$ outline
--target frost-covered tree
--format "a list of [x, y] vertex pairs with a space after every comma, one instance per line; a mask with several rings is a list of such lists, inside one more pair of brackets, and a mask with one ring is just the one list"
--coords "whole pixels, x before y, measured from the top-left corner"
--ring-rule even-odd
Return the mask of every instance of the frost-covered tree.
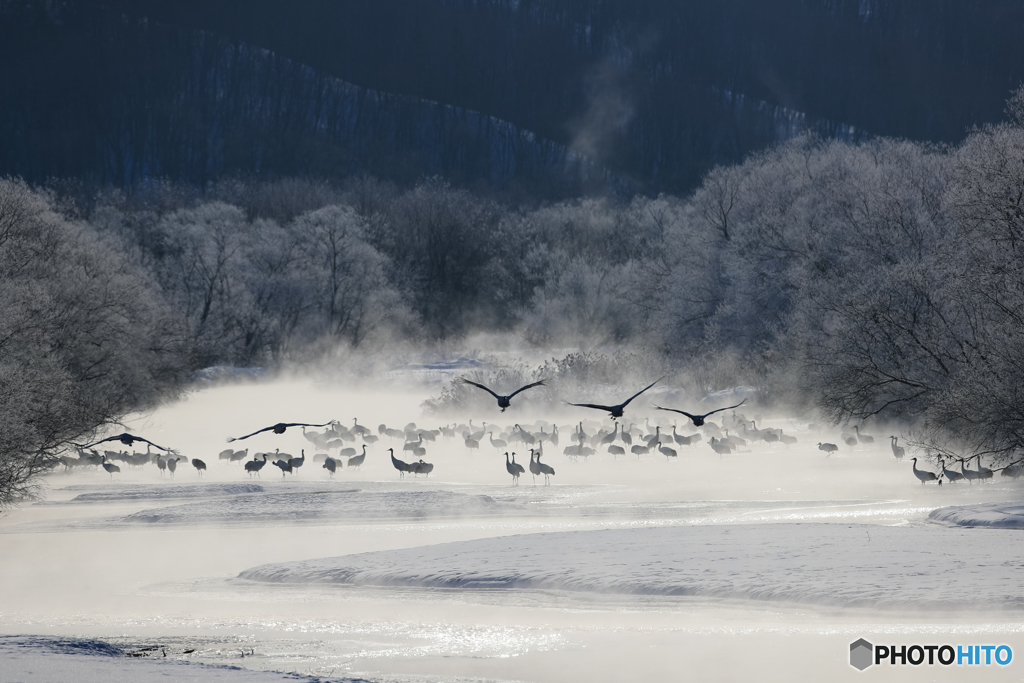
[[562, 251], [552, 263], [553, 269], [543, 287], [537, 289], [528, 308], [521, 314], [526, 338], [537, 345], [567, 342], [578, 348], [588, 349], [630, 339], [636, 331], [636, 324], [640, 316], [626, 296], [632, 280], [634, 264], [630, 262], [620, 265], [590, 262], [581, 257], [570, 257]]
[[353, 209], [341, 206], [330, 206], [298, 216], [290, 226], [293, 237], [299, 242], [302, 256], [301, 270], [310, 290], [310, 304], [314, 309], [311, 331], [319, 345], [344, 343], [356, 348], [370, 337], [388, 327], [400, 327], [410, 323], [412, 315], [397, 289], [386, 278], [388, 259], [366, 241], [366, 223]]
[[249, 267], [245, 260], [245, 248], [251, 239], [250, 226], [240, 208], [219, 202], [209, 202], [194, 208], [177, 210], [164, 216], [158, 225], [161, 257], [157, 265], [160, 280], [186, 332], [195, 366], [210, 365], [225, 357], [232, 358], [242, 340], [243, 334], [238, 323], [238, 317], [246, 306], [249, 292], [243, 287], [242, 272]]
[[55, 211], [50, 198], [17, 180], [0, 180], [0, 311], [0, 428], [0, 508], [32, 494], [37, 476], [51, 467], [56, 454], [103, 425], [115, 422], [127, 411], [150, 405], [175, 383], [180, 368], [179, 337], [153, 279], [124, 255], [122, 244], [99, 235], [86, 224], [68, 221]]
[[305, 261], [299, 236], [269, 219], [257, 219], [248, 226], [237, 265], [231, 276], [236, 279], [234, 309], [228, 323], [236, 327], [239, 334], [239, 344], [235, 360], [240, 364], [254, 365], [286, 359], [297, 348], [302, 349], [305, 340], [303, 333], [314, 306], [314, 286]]
[[1010, 121], [976, 130], [952, 155], [952, 177], [943, 201], [955, 239], [946, 243], [945, 258], [946, 287], [950, 300], [960, 303], [962, 324], [948, 326], [958, 349], [969, 358], [929, 409], [930, 422], [956, 436], [957, 441], [976, 451], [998, 453], [1005, 456], [1024, 447], [1024, 351], [1020, 341], [1024, 336], [1024, 87], [1019, 88], [1007, 105]]
[[714, 170], [694, 195], [665, 217], [665, 251], [648, 291], [672, 355], [712, 353], [753, 373], [778, 397], [807, 402], [838, 422], [876, 417], [903, 419], [915, 425], [923, 441], [937, 447], [1006, 454], [1023, 446], [1024, 357], [1018, 352], [1024, 318], [1024, 268], [1019, 250], [1024, 234], [1024, 89], [1010, 101], [1011, 122], [976, 130], [961, 146], [950, 150], [883, 138], [855, 146], [805, 137], [753, 157], [740, 166]]
[[427, 180], [399, 198], [392, 210], [387, 232], [376, 240], [376, 247], [392, 257], [391, 280], [398, 285], [431, 334], [440, 337], [460, 334], [483, 324], [491, 324], [494, 311], [485, 294], [491, 288], [488, 262], [493, 250], [493, 228], [497, 218], [494, 206], [437, 178]]

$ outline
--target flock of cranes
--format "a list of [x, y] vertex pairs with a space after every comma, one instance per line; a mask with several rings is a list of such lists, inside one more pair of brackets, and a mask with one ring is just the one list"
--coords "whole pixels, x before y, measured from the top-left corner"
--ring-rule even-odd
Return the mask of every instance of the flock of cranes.
[[[505, 455], [506, 469], [515, 487], [526, 470], [516, 459], [515, 447], [529, 451], [529, 469], [534, 481], [542, 476], [546, 486], [555, 474], [554, 468], [542, 461], [546, 449], [558, 449], [563, 435], [570, 442], [562, 448], [562, 454], [574, 460], [585, 459], [602, 451], [615, 457], [658, 455], [671, 459], [678, 457], [679, 450], [704, 441], [719, 456], [750, 450], [758, 443], [789, 446], [798, 442], [796, 437], [775, 428], [757, 428], [757, 421], [736, 412], [746, 401], [700, 414], [654, 405], [654, 409], [685, 415], [690, 426], [701, 431], [681, 435], [673, 422], [670, 433], [645, 418], [643, 427], [621, 420], [628, 404], [662, 380], [658, 379], [617, 405], [564, 402], [571, 406], [606, 411], [614, 421], [610, 429], [592, 421], [560, 426], [546, 422], [500, 427], [493, 424], [454, 424], [427, 430], [409, 422], [402, 430], [380, 424], [375, 433], [354, 419], [351, 427], [332, 421], [324, 423], [278, 423], [239, 437], [227, 437], [228, 443], [246, 440], [263, 433], [283, 434], [290, 428], [300, 428], [314, 453], [311, 459], [333, 477], [338, 471], [362, 467], [368, 454], [366, 449], [382, 439], [401, 440], [402, 458], [412, 455], [408, 462], [395, 456], [395, 446], [388, 448], [392, 465], [402, 479], [407, 474], [429, 476], [435, 465], [425, 460], [428, 448], [440, 438], [447, 442], [459, 440], [471, 454], [488, 447]], [[68, 471], [86, 465], [100, 466], [112, 476], [121, 471], [115, 460], [134, 467], [155, 463], [161, 475], [174, 476], [179, 462], [189, 463], [188, 458], [141, 437], [125, 433], [78, 448], [78, 458], [63, 456], [59, 459]], [[945, 458], [939, 457], [939, 473], [917, 469], [917, 458], [913, 458], [912, 473], [923, 483], [987, 480], [998, 470], [1003, 477], [1019, 478], [1024, 471], [1021, 459], [996, 470], [981, 467], [981, 455], [959, 460], [960, 472], [946, 468]], [[306, 450], [302, 448], [299, 457], [279, 451], [253, 453], [250, 460], [249, 449], [227, 449], [220, 451], [218, 460], [229, 464], [244, 461], [243, 469], [251, 477], [258, 476], [268, 462], [279, 469], [283, 478], [297, 475], [306, 462]], [[504, 396], [479, 383], [462, 378], [456, 382], [478, 388], [493, 395], [503, 414], [517, 394], [546, 384], [546, 379], [528, 384]], [[95, 447], [112, 441], [131, 447], [137, 442], [146, 444], [146, 453], [98, 452]], [[842, 441], [849, 447], [874, 444], [874, 437], [854, 427], [852, 433], [842, 432]], [[901, 461], [906, 453], [893, 435], [889, 443], [895, 460]], [[818, 442], [818, 449], [829, 455], [840, 450], [838, 444]], [[190, 463], [201, 477], [208, 468], [204, 461], [194, 457]], [[734, 412], [723, 416], [720, 424], [707, 420], [710, 416], [730, 410]], [[976, 471], [967, 467], [974, 458], [979, 459]]]
[[[994, 470], [982, 466], [980, 453], [966, 458], [940, 455], [935, 458], [939, 468], [939, 472], [917, 469], [917, 457], [912, 458], [912, 473], [923, 484], [930, 482], [942, 485], [943, 481], [954, 483], [967, 480], [969, 482], [991, 480], [997, 471], [1003, 476], [1015, 480], [1024, 474], [1024, 458], [1018, 459], [1005, 466]], [[874, 436], [860, 433], [859, 426], [855, 426], [853, 434], [845, 433], [841, 435], [846, 445], [852, 447], [859, 444], [870, 445], [875, 443]], [[894, 458], [901, 462], [905, 456], [905, 448], [899, 445], [897, 436], [889, 436], [890, 446]], [[835, 443], [819, 443], [817, 447], [829, 456], [840, 449]], [[952, 463], [959, 462], [960, 466], [959, 472], [954, 469], [947, 469], [946, 464], [947, 456]], [[977, 457], [977, 470], [972, 470], [967, 467]]]
[[[976, 481], [992, 480], [996, 471], [1000, 472], [1000, 476], [1015, 480], [1024, 475], [1024, 458], [1018, 459], [1003, 467], [994, 470], [982, 466], [980, 453], [965, 459], [952, 457], [949, 459], [960, 463], [960, 472], [946, 468], [946, 457], [939, 455], [937, 461], [940, 469], [938, 473], [917, 468], [917, 458], [912, 458], [912, 471], [916, 478], [923, 483], [934, 482], [941, 486], [944, 480], [950, 483], [965, 481], [972, 484]], [[977, 469], [972, 470], [967, 466], [977, 457]]]
[[[172, 451], [164, 453], [151, 451], [152, 443], [134, 436], [133, 441], [147, 442], [147, 451], [143, 453], [128, 453], [121, 451], [116, 451], [105, 450], [102, 454], [95, 450], [86, 450], [87, 446], [78, 448], [78, 458], [72, 458], [68, 456], [61, 456], [57, 459], [64, 467], [68, 471], [87, 466], [101, 467], [112, 476], [116, 473], [120, 473], [121, 468], [112, 461], [120, 461], [131, 467], [140, 467], [147, 464], [156, 464], [162, 478], [167, 472], [173, 478], [179, 462], [188, 462], [188, 459]], [[207, 469], [206, 463], [198, 458], [192, 458], [191, 463], [200, 477]]]

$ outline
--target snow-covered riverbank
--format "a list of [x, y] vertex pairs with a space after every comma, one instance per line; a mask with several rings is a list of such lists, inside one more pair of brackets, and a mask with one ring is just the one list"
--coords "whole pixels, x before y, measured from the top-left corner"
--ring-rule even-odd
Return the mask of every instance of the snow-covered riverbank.
[[[281, 583], [325, 583], [475, 590], [482, 589], [559, 590], [572, 592], [711, 597], [792, 602], [844, 607], [997, 610], [1024, 610], [1019, 578], [1024, 568], [1024, 535], [1002, 531], [822, 524], [768, 524], [736, 526], [695, 526], [528, 534], [257, 567], [240, 573], [240, 579]], [[934, 581], [933, 577], [955, 577], [958, 581]]]

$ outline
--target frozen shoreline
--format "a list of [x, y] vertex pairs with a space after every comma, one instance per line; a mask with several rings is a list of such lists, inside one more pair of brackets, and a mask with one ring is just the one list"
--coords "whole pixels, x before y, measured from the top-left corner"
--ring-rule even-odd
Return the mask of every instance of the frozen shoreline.
[[239, 579], [272, 583], [407, 586], [469, 590], [494, 589], [547, 590], [598, 593], [716, 597], [883, 609], [1024, 610], [1017, 574], [1024, 566], [1024, 536], [997, 531], [931, 527], [884, 527], [872, 525], [803, 524], [764, 524], [758, 525], [668, 527], [529, 534], [260, 566], [240, 572]]
[[936, 509], [929, 514], [930, 521], [961, 527], [982, 527], [1004, 529], [1024, 529], [1024, 503], [1002, 502], [1004, 503], [989, 503], [959, 506], [952, 506]]
[[145, 653], [118, 648], [102, 640], [43, 636], [0, 636], [0, 678], [5, 681], [74, 681], [78, 683], [145, 683], [151, 681], [191, 683], [282, 683], [286, 681], [305, 681], [309, 683], [368, 683], [364, 679], [330, 678], [266, 671], [255, 671], [232, 666], [214, 665], [185, 661], [172, 657], [165, 658], [145, 656]]

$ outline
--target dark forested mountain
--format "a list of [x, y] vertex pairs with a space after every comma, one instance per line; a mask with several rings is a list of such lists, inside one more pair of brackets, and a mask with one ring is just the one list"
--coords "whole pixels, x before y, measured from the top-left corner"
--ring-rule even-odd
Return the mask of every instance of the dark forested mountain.
[[519, 178], [558, 194], [579, 192], [590, 179], [600, 182], [607, 174], [579, 154], [498, 119], [460, 107], [358, 87], [271, 52], [210, 33], [117, 14], [103, 8], [75, 5], [41, 6], [8, 4], [0, 28], [0, 59], [13, 67], [0, 73], [0, 174], [14, 174], [36, 183], [55, 176], [82, 178], [101, 185], [130, 186], [146, 178], [163, 177], [203, 185], [227, 173], [264, 176], [305, 175], [337, 177], [365, 171], [408, 182], [426, 174], [441, 174], [466, 183], [481, 181], [498, 186]]
[[334, 176], [361, 170], [402, 180], [436, 172], [465, 183], [522, 184], [548, 195], [568, 194], [612, 178], [649, 191], [691, 189], [706, 170], [807, 130], [850, 141], [873, 134], [950, 142], [960, 140], [971, 125], [1001, 119], [1004, 99], [1024, 77], [1024, 3], [1007, 0], [648, 0], [644, 2], [600, 2], [577, 0], [124, 0], [0, 1], [0, 171], [39, 181], [51, 176], [86, 176], [103, 183], [126, 184], [154, 175], [201, 183], [224, 173]]

